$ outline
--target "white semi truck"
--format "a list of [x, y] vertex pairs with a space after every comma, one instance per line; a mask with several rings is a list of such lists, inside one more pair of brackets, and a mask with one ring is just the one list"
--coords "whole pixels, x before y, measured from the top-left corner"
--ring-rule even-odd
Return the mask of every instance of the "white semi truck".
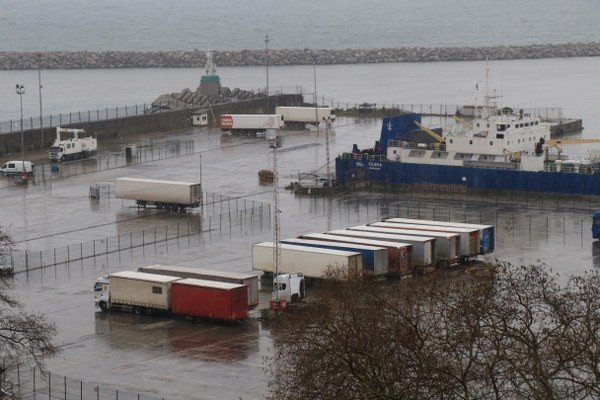
[[[97, 153], [97, 139], [90, 136], [88, 137], [79, 137], [80, 134], [84, 134], [86, 130], [80, 129], [72, 129], [57, 127], [56, 130], [56, 138], [54, 144], [50, 147], [49, 154], [49, 159], [52, 161], [65, 161], [77, 159], [87, 158]], [[74, 135], [73, 137], [66, 139], [61, 139], [61, 135], [62, 133]]]
[[284, 127], [284, 120], [282, 115], [278, 114], [222, 114], [220, 120], [220, 126], [222, 131], [229, 131], [235, 134], [254, 134], [267, 131], [268, 130], [276, 130]]
[[335, 113], [331, 108], [325, 107], [294, 107], [283, 106], [279, 107], [276, 107], [275, 113], [283, 116], [283, 121], [285, 122], [285, 126], [289, 128], [304, 128], [307, 124], [312, 125], [316, 125], [322, 122], [327, 123], [333, 122], [336, 117]]
[[160, 209], [166, 209], [172, 211], [182, 211], [186, 208], [191, 207], [198, 207], [202, 201], [202, 191], [200, 183], [158, 180], [134, 178], [120, 178], [115, 181], [115, 197], [121, 199], [126, 199], [135, 200], [138, 207], [145, 207], [149, 205], [153, 205]]

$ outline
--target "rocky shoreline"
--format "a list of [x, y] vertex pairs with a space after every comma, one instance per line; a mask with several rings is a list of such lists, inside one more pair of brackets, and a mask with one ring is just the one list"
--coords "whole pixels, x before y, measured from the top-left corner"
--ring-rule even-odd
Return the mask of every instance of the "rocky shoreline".
[[[405, 62], [465, 61], [484, 60], [505, 60], [574, 57], [600, 57], [600, 43], [567, 43], [557, 44], [510, 46], [427, 48], [422, 47], [406, 48], [359, 49], [329, 50], [293, 49], [271, 50], [268, 59], [269, 65], [310, 65], [372, 63]], [[40, 66], [44, 69], [82, 69], [105, 68], [165, 68], [204, 67], [205, 52], [197, 50], [190, 51], [158, 51], [154, 52], [114, 51], [97, 52], [91, 51], [69, 52], [0, 52], [0, 70], [13, 70], [36, 69]], [[213, 51], [213, 59], [218, 66], [264, 66], [268, 62], [264, 50], [241, 50], [239, 51]]]

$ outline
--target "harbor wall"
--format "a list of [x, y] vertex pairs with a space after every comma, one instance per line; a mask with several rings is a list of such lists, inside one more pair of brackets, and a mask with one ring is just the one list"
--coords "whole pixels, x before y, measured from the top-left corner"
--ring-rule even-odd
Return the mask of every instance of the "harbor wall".
[[[303, 100], [301, 94], [283, 94], [285, 95], [270, 96], [267, 110], [267, 99], [265, 98], [223, 103], [197, 108], [175, 111], [169, 111], [136, 116], [89, 122], [71, 125], [63, 125], [63, 127], [80, 128], [86, 130], [86, 134], [90, 134], [98, 139], [100, 145], [103, 138], [127, 137], [129, 135], [170, 131], [191, 128], [191, 115], [195, 112], [207, 112], [209, 126], [217, 126], [221, 114], [228, 113], [273, 113], [276, 106], [293, 106], [301, 104]], [[26, 151], [46, 149], [54, 142], [56, 135], [56, 128], [44, 128], [43, 142], [39, 129], [27, 130], [23, 132]], [[0, 135], [0, 154], [21, 152], [21, 135], [18, 131]]]
[[[325, 49], [271, 49], [267, 58], [265, 50], [212, 51], [212, 56], [215, 63], [220, 66], [263, 66], [267, 64], [274, 66], [283, 65], [342, 64], [402, 62], [468, 61], [481, 60], [502, 60], [577, 57], [600, 57], [600, 43], [591, 43], [575, 43], [509, 46], [465, 47], [415, 47], [331, 50]], [[126, 51], [111, 51], [99, 52], [89, 51], [67, 52], [0, 52], [0, 70], [27, 69], [83, 69], [106, 68], [159, 68], [194, 67], [205, 68], [205, 51], [196, 50], [190, 51], [160, 51], [148, 52]]]

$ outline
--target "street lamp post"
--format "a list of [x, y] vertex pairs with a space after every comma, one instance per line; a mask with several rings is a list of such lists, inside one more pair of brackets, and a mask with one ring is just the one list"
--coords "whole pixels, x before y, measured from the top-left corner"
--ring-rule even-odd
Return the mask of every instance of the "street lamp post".
[[266, 66], [266, 108], [265, 113], [269, 113], [269, 60], [270, 56], [269, 51], [269, 44], [270, 40], [268, 34], [266, 34], [265, 37], [265, 44]]
[[20, 99], [20, 119], [21, 141], [21, 145], [22, 165], [23, 171], [25, 171], [24, 156], [24, 140], [23, 117], [23, 105], [22, 96], [25, 92], [25, 88], [24, 85], [20, 84], [16, 84], [16, 93], [19, 95]]

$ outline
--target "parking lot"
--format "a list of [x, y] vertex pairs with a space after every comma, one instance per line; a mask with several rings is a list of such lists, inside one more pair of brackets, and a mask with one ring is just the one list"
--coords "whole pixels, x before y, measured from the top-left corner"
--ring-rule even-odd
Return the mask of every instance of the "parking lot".
[[[60, 353], [47, 364], [51, 372], [100, 386], [104, 392], [121, 389], [159, 399], [257, 399], [268, 390], [265, 369], [272, 345], [271, 333], [260, 318], [260, 310], [251, 311], [251, 320], [235, 325], [228, 325], [120, 313], [104, 314], [94, 308], [92, 287], [96, 278], [111, 272], [155, 263], [242, 272], [251, 271], [251, 243], [272, 239], [268, 211], [259, 218], [231, 219], [231, 208], [220, 208], [225, 203], [213, 201], [211, 206], [181, 214], [138, 209], [131, 201], [123, 201], [107, 195], [95, 200], [89, 198], [89, 187], [99, 182], [110, 182], [121, 176], [188, 181], [202, 180], [204, 190], [233, 198], [267, 204], [271, 202], [273, 188], [258, 183], [258, 170], [272, 168], [272, 151], [264, 140], [245, 137], [224, 136], [219, 131], [192, 130], [173, 134], [170, 139], [193, 140], [194, 153], [67, 177], [25, 187], [6, 185], [0, 189], [2, 225], [13, 234], [19, 251], [48, 251], [58, 248], [168, 226], [203, 225], [200, 231], [168, 240], [16, 274], [13, 292], [28, 310], [43, 313], [57, 325]], [[281, 238], [345, 227], [393, 216], [429, 218], [495, 224], [497, 234], [496, 252], [488, 257], [517, 264], [544, 262], [556, 272], [567, 275], [600, 267], [600, 245], [591, 239], [591, 213], [598, 204], [592, 199], [573, 200], [533, 194], [516, 196], [475, 194], [447, 195], [436, 193], [340, 193], [321, 197], [298, 196], [282, 188], [280, 194]], [[325, 135], [322, 131], [286, 132], [277, 157], [281, 187], [292, 181], [298, 173], [322, 167], [325, 163]], [[370, 147], [379, 136], [380, 120], [357, 121], [341, 117], [329, 132], [332, 158], [343, 151], [350, 151], [354, 142], [361, 148]], [[270, 293], [263, 291], [259, 308], [267, 306]]]

